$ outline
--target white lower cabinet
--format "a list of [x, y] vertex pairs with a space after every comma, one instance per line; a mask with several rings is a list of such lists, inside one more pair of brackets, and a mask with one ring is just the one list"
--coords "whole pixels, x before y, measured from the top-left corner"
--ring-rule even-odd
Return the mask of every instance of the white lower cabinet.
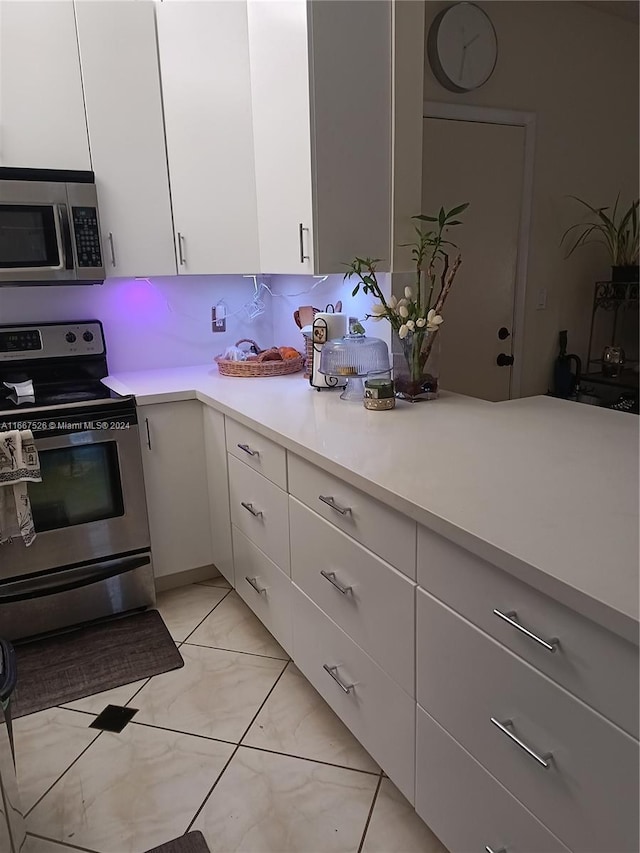
[[141, 406], [138, 410], [140, 434], [154, 573], [156, 577], [174, 574], [212, 564], [212, 544], [204, 435], [201, 402], [190, 400]]
[[231, 530], [225, 424], [225, 416], [208, 406], [202, 407], [207, 482], [208, 486], [212, 559], [215, 566], [231, 585], [234, 586], [234, 567]]
[[233, 525], [233, 542], [236, 571], [236, 586], [237, 592], [288, 654], [292, 654], [291, 580], [256, 546], [239, 530]]
[[293, 629], [293, 657], [297, 666], [410, 802], [414, 801], [415, 737], [415, 701], [293, 583], [292, 588]]
[[291, 560], [291, 575], [294, 582], [410, 695], [415, 696], [415, 584], [399, 572], [295, 499], [290, 496]]
[[638, 742], [427, 593], [418, 589], [417, 618], [417, 696], [419, 704], [564, 843], [577, 853], [635, 853], [638, 848]]
[[289, 530], [287, 493], [235, 457], [228, 454], [229, 476], [229, 491], [232, 523], [240, 530], [278, 566], [289, 575]]
[[429, 826], [451, 853], [465, 853], [502, 850], [506, 853], [568, 853], [568, 849], [437, 723], [418, 704], [417, 713], [416, 797], [415, 804], [416, 812]]

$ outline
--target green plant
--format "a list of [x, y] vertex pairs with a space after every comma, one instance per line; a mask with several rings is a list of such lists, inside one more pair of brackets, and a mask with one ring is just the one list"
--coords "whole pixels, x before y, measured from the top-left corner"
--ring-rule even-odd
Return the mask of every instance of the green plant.
[[[569, 235], [573, 233], [574, 239], [565, 256], [570, 256], [576, 248], [591, 243], [599, 242], [605, 244], [609, 252], [612, 266], [633, 266], [638, 264], [639, 254], [639, 228], [638, 215], [639, 199], [634, 200], [628, 209], [618, 215], [619, 194], [612, 212], [608, 216], [609, 207], [596, 208], [578, 197], [570, 196], [590, 211], [593, 216], [589, 221], [577, 223], [569, 227], [562, 236], [561, 243], [570, 242]], [[574, 232], [581, 229], [577, 237]]]
[[[365, 316], [376, 320], [387, 319], [402, 338], [410, 331], [414, 332], [421, 329], [432, 331], [442, 322], [441, 312], [461, 261], [459, 254], [450, 265], [448, 254], [444, 247], [458, 247], [454, 243], [444, 238], [445, 230], [463, 223], [455, 218], [467, 209], [469, 203], [464, 203], [446, 211], [441, 207], [437, 216], [417, 215], [411, 219], [437, 224], [434, 229], [426, 230], [416, 226], [417, 239], [413, 243], [400, 245], [411, 247], [416, 269], [415, 288], [406, 287], [404, 297], [399, 300], [393, 295], [387, 303], [379, 285], [376, 276], [376, 265], [381, 259], [355, 257], [348, 265], [344, 278], [349, 279], [355, 275], [359, 280], [351, 293], [354, 297], [362, 286], [364, 293], [372, 295], [380, 301], [380, 305], [375, 305], [372, 314]], [[440, 278], [440, 287], [434, 299], [437, 278]]]
[[[442, 206], [437, 216], [420, 214], [411, 218], [421, 222], [434, 223], [434, 228], [425, 231], [422, 227], [415, 226], [417, 238], [413, 243], [400, 245], [411, 247], [416, 271], [415, 285], [405, 287], [403, 299], [392, 296], [387, 302], [377, 281], [376, 268], [379, 259], [357, 257], [348, 264], [344, 279], [350, 279], [354, 275], [359, 279], [351, 294], [355, 296], [362, 287], [364, 293], [373, 295], [379, 301], [365, 317], [378, 321], [387, 319], [400, 339], [414, 389], [418, 387], [437, 333], [443, 321], [442, 311], [461, 261], [459, 253], [450, 264], [447, 247], [457, 248], [456, 244], [444, 238], [447, 229], [463, 223], [456, 217], [465, 211], [469, 203], [464, 203], [446, 211]], [[439, 289], [435, 285], [439, 279]]]

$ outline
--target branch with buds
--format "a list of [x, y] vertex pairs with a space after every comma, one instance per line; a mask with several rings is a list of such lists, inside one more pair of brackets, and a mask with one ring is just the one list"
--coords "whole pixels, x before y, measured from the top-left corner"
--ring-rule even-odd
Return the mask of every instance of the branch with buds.
[[[386, 302], [376, 276], [376, 266], [381, 259], [356, 257], [348, 266], [344, 278], [349, 279], [355, 275], [359, 280], [351, 293], [354, 297], [362, 287], [364, 293], [373, 295], [380, 302], [372, 307], [372, 313], [366, 315], [366, 319], [377, 321], [387, 319], [402, 340], [410, 333], [419, 337], [421, 343], [425, 332], [436, 332], [443, 321], [442, 310], [461, 262], [460, 254], [450, 265], [448, 254], [444, 247], [458, 247], [443, 237], [448, 228], [462, 224], [456, 217], [469, 207], [467, 202], [453, 208], [447, 212], [441, 207], [437, 216], [419, 215], [411, 218], [430, 223], [436, 223], [435, 228], [426, 231], [416, 226], [417, 239], [415, 243], [400, 245], [411, 246], [416, 268], [416, 279], [415, 288], [405, 287], [404, 296], [398, 300], [394, 295]], [[437, 297], [432, 305], [436, 279], [440, 276], [440, 289]], [[427, 281], [423, 282], [424, 273]]]

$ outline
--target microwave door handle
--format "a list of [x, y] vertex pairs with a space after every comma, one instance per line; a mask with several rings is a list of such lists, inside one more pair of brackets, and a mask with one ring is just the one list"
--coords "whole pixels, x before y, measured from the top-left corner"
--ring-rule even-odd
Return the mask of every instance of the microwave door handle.
[[66, 204], [56, 204], [54, 207], [57, 220], [58, 242], [60, 252], [61, 268], [68, 270], [74, 269], [72, 238], [68, 212], [68, 208]]

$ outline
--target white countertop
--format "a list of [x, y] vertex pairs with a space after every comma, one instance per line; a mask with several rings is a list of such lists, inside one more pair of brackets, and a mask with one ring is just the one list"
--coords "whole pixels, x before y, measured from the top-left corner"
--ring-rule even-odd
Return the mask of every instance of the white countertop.
[[252, 379], [220, 377], [215, 364], [114, 374], [104, 381], [116, 392], [134, 394], [139, 405], [198, 398], [359, 488], [633, 642], [638, 643], [639, 595], [638, 417], [543, 396], [495, 404], [446, 393], [438, 400], [414, 405], [399, 402], [394, 411], [372, 413], [356, 403], [341, 401], [337, 392], [312, 390], [301, 375]]

